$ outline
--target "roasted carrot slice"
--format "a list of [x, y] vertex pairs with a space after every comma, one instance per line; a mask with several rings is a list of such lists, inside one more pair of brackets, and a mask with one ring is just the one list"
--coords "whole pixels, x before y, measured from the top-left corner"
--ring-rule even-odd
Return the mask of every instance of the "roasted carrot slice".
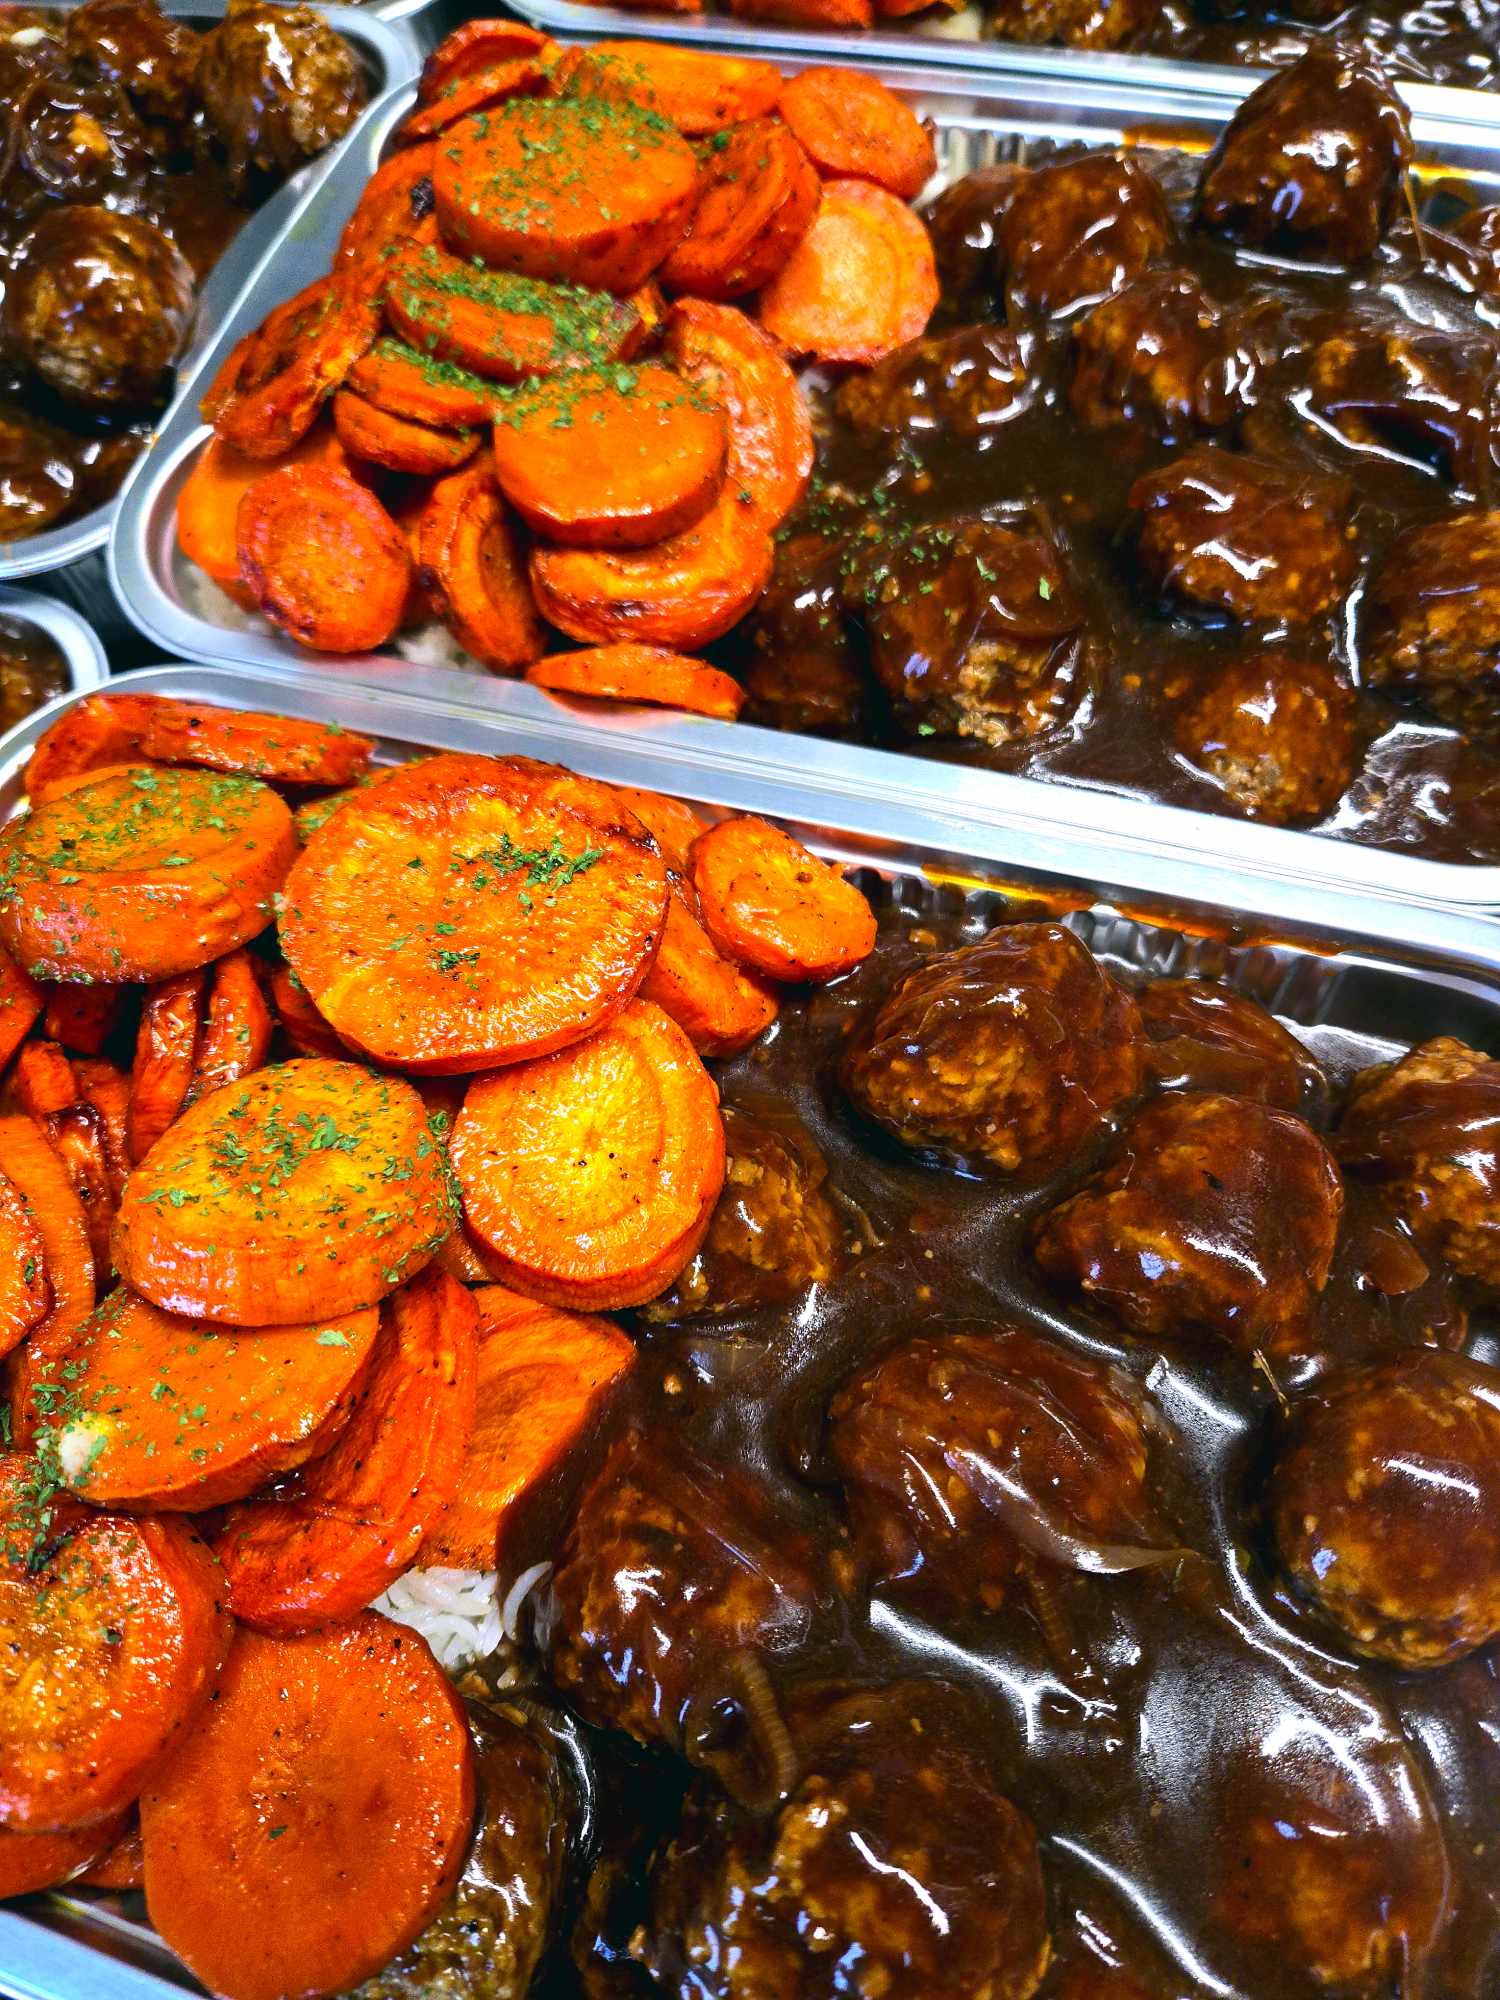
[[90, 1056], [99, 1056], [119, 1020], [124, 1005], [125, 989], [116, 985], [99, 984], [90, 986], [53, 985], [47, 988], [42, 1032], [72, 1052]]
[[195, 1512], [236, 1500], [329, 1448], [351, 1415], [351, 1396], [371, 1356], [379, 1322], [376, 1308], [306, 1325], [225, 1332], [164, 1312], [120, 1285], [104, 1300], [81, 1329], [61, 1370], [70, 1384], [70, 1414], [58, 1422], [57, 1454], [66, 1472], [80, 1468], [75, 1487], [93, 1505], [132, 1512]]
[[23, 773], [29, 798], [35, 803], [61, 780], [133, 760], [139, 752], [140, 727], [152, 697], [90, 695], [66, 708], [38, 739]]
[[485, 71], [498, 62], [526, 57], [544, 57], [555, 54], [556, 47], [543, 32], [509, 18], [472, 18], [450, 33], [426, 56], [418, 82], [417, 99], [422, 105], [449, 99], [455, 85]]
[[0, 1172], [0, 1355], [11, 1352], [46, 1316], [52, 1295], [46, 1276], [45, 1246], [38, 1221], [18, 1187]]
[[[268, 460], [238, 452], [217, 437], [210, 437], [196, 458], [180, 492], [176, 510], [176, 536], [182, 553], [224, 590], [248, 606], [248, 597], [239, 575], [236, 529], [238, 505], [246, 490], [268, 471]], [[277, 464], [314, 463], [345, 472], [348, 468], [342, 445], [332, 430], [319, 423], [278, 460]], [[118, 762], [135, 754], [134, 748], [125, 748], [100, 758], [100, 762]]]
[[206, 1547], [185, 1522], [76, 1514], [57, 1534], [57, 1520], [42, 1526], [39, 1477], [45, 1479], [45, 1464], [23, 1460], [24, 1473], [9, 1478], [0, 1529], [0, 1710], [7, 1753], [0, 1765], [0, 1823], [17, 1832], [57, 1831], [111, 1820], [133, 1801], [147, 1775], [207, 1695], [224, 1657], [232, 1627], [222, 1604], [222, 1578]]
[[93, 1058], [74, 1061], [73, 1070], [81, 1099], [99, 1118], [111, 1191], [116, 1203], [131, 1169], [128, 1142], [129, 1078], [109, 1062]]
[[336, 435], [352, 458], [411, 475], [436, 476], [455, 469], [470, 457], [479, 445], [479, 432], [440, 429], [393, 415], [347, 387], [335, 393], [331, 406]]
[[428, 1261], [454, 1220], [441, 1154], [429, 1132], [421, 1100], [408, 1083], [344, 1062], [299, 1059], [262, 1070], [188, 1109], [126, 1187], [115, 1226], [115, 1265], [127, 1282], [161, 1308], [236, 1326], [288, 1325], [373, 1305]]
[[0, 1069], [8, 1063], [35, 1023], [43, 1008], [42, 994], [34, 982], [15, 962], [4, 948], [0, 946]]
[[392, 245], [406, 238], [436, 238], [431, 175], [436, 148], [430, 143], [409, 145], [385, 160], [371, 177], [342, 232], [335, 258], [335, 269], [365, 260], [386, 259]]
[[688, 136], [705, 135], [771, 113], [782, 92], [782, 77], [775, 64], [751, 58], [713, 54], [646, 41], [615, 40], [598, 42], [582, 50], [566, 81], [567, 90], [621, 99], [664, 118]]
[[665, 917], [666, 878], [659, 856], [606, 787], [561, 787], [554, 767], [525, 760], [446, 754], [403, 767], [348, 805], [308, 844], [288, 886], [280, 930], [283, 951], [316, 1006], [339, 1034], [377, 1060], [435, 1074], [462, 1074], [552, 1051], [603, 1028], [630, 999], [654, 954]]
[[339, 726], [274, 714], [195, 704], [173, 698], [157, 698], [145, 717], [140, 746], [149, 759], [166, 764], [186, 764], [288, 784], [339, 785], [349, 784], [368, 770], [374, 740]]
[[276, 794], [256, 780], [197, 771], [139, 767], [87, 775], [67, 794], [44, 803], [0, 834], [0, 937], [15, 958], [35, 976], [79, 982], [155, 981], [205, 964], [263, 929], [297, 847], [290, 811]]
[[56, 1833], [18, 1833], [0, 1827], [0, 1901], [30, 1894], [79, 1877], [93, 1886], [116, 1886], [95, 1882], [94, 1867], [113, 1854], [118, 1828], [128, 1823], [123, 1819], [116, 1821], [107, 1820], [85, 1828]]
[[128, 1121], [128, 1141], [132, 1162], [139, 1164], [181, 1113], [193, 1075], [206, 975], [201, 968], [162, 982], [147, 995], [142, 1011], [132, 1072]]
[[496, 1275], [490, 1255], [461, 1223], [441, 1247], [434, 1261], [436, 1265], [459, 1282], [471, 1286], [491, 1282]]
[[347, 387], [389, 413], [438, 428], [464, 428], [486, 421], [495, 395], [492, 386], [478, 376], [432, 354], [421, 352], [401, 341], [386, 338], [379, 341], [350, 371]]
[[667, 290], [715, 300], [731, 299], [759, 289], [777, 273], [811, 224], [822, 196], [818, 174], [796, 137], [775, 118], [761, 118], [728, 129], [722, 149], [709, 156], [704, 185], [686, 234], [661, 266], [660, 278]]
[[475, 1418], [470, 1444], [451, 1505], [421, 1546], [421, 1565], [490, 1570], [506, 1563], [506, 1525], [517, 1504], [563, 1463], [594, 1424], [609, 1387], [634, 1364], [634, 1343], [607, 1319], [560, 1311], [493, 1284], [474, 1294], [479, 1317]]
[[682, 874], [688, 870], [690, 845], [708, 823], [685, 801], [643, 788], [616, 786], [614, 791], [626, 807], [646, 828], [656, 841], [670, 869]]
[[787, 517], [806, 489], [812, 471], [814, 447], [810, 417], [795, 376], [762, 330], [736, 308], [693, 299], [676, 302], [666, 323], [666, 350], [675, 368], [728, 412], [730, 432], [728, 480], [760, 526], [772, 532]]
[[698, 838], [692, 850], [692, 875], [704, 927], [720, 950], [747, 967], [780, 981], [821, 983], [854, 969], [873, 949], [877, 928], [874, 914], [862, 893], [837, 870], [784, 832], [755, 817], [724, 819]]
[[696, 917], [691, 888], [674, 880], [674, 893], [661, 945], [641, 989], [641, 997], [654, 1003], [675, 1021], [702, 1057], [721, 1057], [736, 1053], [754, 1041], [776, 1018], [779, 1004], [765, 983], [720, 954]]
[[354, 1615], [409, 1568], [424, 1540], [456, 1495], [474, 1419], [478, 1314], [469, 1292], [444, 1272], [430, 1268], [389, 1300], [381, 1311], [381, 1332], [347, 1427], [329, 1451], [279, 1493], [234, 1508], [216, 1541], [236, 1616], [260, 1629], [281, 1633], [303, 1630]]
[[70, 1183], [84, 1211], [88, 1225], [90, 1246], [96, 1272], [107, 1272], [110, 1267], [110, 1237], [118, 1200], [118, 1184], [110, 1163], [108, 1141], [102, 1116], [87, 1103], [76, 1103], [50, 1116], [45, 1122], [46, 1134], [62, 1161]]
[[381, 773], [375, 772], [362, 779], [358, 783], [301, 804], [294, 810], [294, 820], [299, 838], [303, 844], [345, 803], [367, 785], [378, 780]]
[[9, 1079], [8, 1094], [13, 1106], [43, 1123], [49, 1114], [64, 1109], [77, 1101], [76, 1084], [66, 1054], [55, 1042], [33, 1041], [24, 1045], [18, 1054]]
[[408, 543], [376, 496], [351, 476], [316, 466], [295, 466], [271, 472], [246, 491], [237, 514], [237, 543], [241, 579], [263, 616], [313, 651], [340, 653], [367, 651], [384, 643], [399, 626], [412, 576]]
[[356, 259], [335, 276], [320, 279], [270, 314], [229, 380], [222, 375], [212, 386], [205, 415], [219, 437], [239, 451], [253, 457], [274, 458], [288, 451], [311, 427], [324, 402], [373, 343], [379, 330], [378, 267], [372, 274]]
[[870, 182], [847, 178], [825, 183], [821, 205], [813, 224], [760, 297], [760, 322], [787, 352], [833, 362], [871, 363], [924, 332], [938, 299], [939, 289], [931, 243], [923, 223], [896, 196]]
[[609, 700], [655, 704], [734, 721], [743, 705], [744, 691], [730, 675], [665, 648], [631, 643], [619, 644], [548, 656], [527, 669], [526, 679], [553, 691]]
[[97, 1859], [89, 1864], [77, 1878], [81, 1886], [121, 1893], [141, 1890], [144, 1886], [144, 1850], [137, 1816], [131, 1811], [113, 1842]]
[[417, 535], [421, 573], [450, 632], [477, 659], [497, 672], [511, 672], [543, 654], [545, 641], [523, 562], [496, 480], [492, 455], [487, 450], [465, 467], [435, 484], [419, 519]]
[[475, 1081], [454, 1130], [450, 1151], [469, 1225], [497, 1258], [513, 1288], [545, 1302], [588, 1310], [609, 1310], [643, 1303], [667, 1286], [697, 1249], [724, 1178], [724, 1141], [716, 1088], [686, 1036], [658, 1007], [637, 999], [604, 1031], [558, 1054]]
[[625, 102], [566, 97], [546, 100], [515, 99], [452, 126], [437, 151], [432, 174], [440, 229], [450, 248], [501, 269], [628, 294], [648, 278], [682, 233], [699, 183], [697, 161], [686, 141], [656, 116]]
[[795, 74], [782, 85], [777, 109], [821, 174], [828, 179], [855, 178], [873, 182], [906, 201], [916, 199], [937, 167], [932, 137], [913, 111], [879, 79], [859, 69], [819, 64]]
[[271, 990], [277, 1024], [296, 1055], [337, 1060], [347, 1059], [349, 1048], [320, 1014], [290, 967], [283, 965], [275, 968], [271, 976]]
[[[95, 1267], [87, 1217], [60, 1157], [39, 1126], [27, 1116], [0, 1116], [0, 1169], [8, 1187], [18, 1194], [42, 1244], [40, 1274], [47, 1286], [48, 1306], [44, 1318], [32, 1321], [27, 1343], [11, 1364], [13, 1430], [18, 1440], [30, 1435], [33, 1419], [32, 1391], [40, 1373], [50, 1367], [58, 1351], [68, 1345], [95, 1304]], [[17, 1226], [13, 1237], [22, 1254], [21, 1281], [28, 1290], [38, 1277], [35, 1269], [27, 1277], [30, 1233]]]
[[396, 139], [401, 145], [437, 137], [464, 116], [518, 96], [538, 94], [548, 86], [552, 64], [544, 52], [503, 58], [450, 80], [434, 100], [419, 103], [397, 129]]
[[446, 1902], [459, 1876], [472, 1831], [475, 1803], [472, 1744], [460, 1700], [420, 1637], [372, 1613], [294, 1641], [239, 1632], [220, 1679], [217, 1698], [168, 1764], [154, 1776], [141, 1802], [148, 1912], [159, 1933], [204, 1985], [225, 2000], [279, 2000], [347, 1991], [378, 1970], [416, 1938]]
[[275, 1023], [261, 983], [260, 962], [243, 948], [216, 962], [193, 1061], [192, 1076], [184, 1103], [189, 1106], [211, 1092], [227, 1087], [260, 1068], [268, 1059]]

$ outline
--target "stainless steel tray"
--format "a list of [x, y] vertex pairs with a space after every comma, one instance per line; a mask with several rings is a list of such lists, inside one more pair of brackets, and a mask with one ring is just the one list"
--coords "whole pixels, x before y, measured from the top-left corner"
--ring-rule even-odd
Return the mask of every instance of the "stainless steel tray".
[[106, 652], [93, 628], [69, 606], [35, 590], [18, 590], [0, 586], [0, 617], [32, 627], [54, 642], [66, 663], [73, 692], [85, 693], [105, 685], [110, 671]]
[[[919, 805], [842, 783], [836, 773], [763, 767], [743, 731], [734, 734], [737, 756], [716, 742], [703, 752], [626, 729], [597, 729], [553, 708], [522, 714], [483, 713], [461, 700], [370, 688], [353, 679], [334, 685], [288, 669], [262, 672], [166, 666], [132, 676], [132, 689], [337, 721], [379, 736], [388, 758], [418, 747], [522, 753], [563, 762], [591, 775], [668, 790], [715, 808], [753, 809], [787, 821], [818, 851], [895, 879], [937, 877], [959, 893], [990, 889], [1071, 909], [1068, 920], [1106, 960], [1154, 973], [1217, 975], [1269, 1006], [1317, 1048], [1370, 1062], [1388, 1059], [1413, 1041], [1449, 1032], [1500, 1054], [1500, 924], [1481, 915], [1373, 902], [1308, 882], [1246, 875], [1227, 862], [1130, 853], [1104, 833], [1057, 834], [1031, 822], [973, 824], [958, 803], [937, 796]], [[0, 1990], [20, 2000], [166, 2000], [192, 1984], [141, 1919], [139, 1899], [61, 1892], [0, 1909]], [[20, 771], [40, 731], [73, 697], [66, 697], [0, 739], [0, 819], [12, 816], [22, 802]]]
[[[278, 242], [301, 201], [335, 166], [341, 146], [304, 166], [252, 214], [200, 288], [192, 337], [177, 372], [180, 385], [214, 338], [251, 272], [271, 244]], [[367, 73], [372, 106], [395, 86], [408, 82], [420, 67], [422, 48], [414, 28], [382, 18], [379, 0], [372, 7], [328, 6], [323, 9], [331, 25], [352, 44]], [[80, 517], [43, 532], [0, 545], [0, 581], [10, 581], [68, 566], [105, 544], [119, 495]], [[200, 25], [210, 25], [225, 14], [228, 0], [163, 0], [165, 12]], [[342, 143], [346, 145], [357, 136], [358, 126]], [[388, 4], [402, 6], [406, 0], [388, 0]], [[414, 6], [427, 5], [429, 0], [414, 0]]]

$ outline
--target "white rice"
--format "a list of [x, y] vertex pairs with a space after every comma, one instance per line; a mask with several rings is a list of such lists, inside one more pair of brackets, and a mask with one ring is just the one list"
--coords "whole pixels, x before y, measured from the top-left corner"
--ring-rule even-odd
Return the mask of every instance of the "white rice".
[[525, 1599], [552, 1570], [550, 1561], [533, 1565], [514, 1579], [502, 1594], [498, 1572], [442, 1567], [409, 1570], [387, 1589], [369, 1608], [422, 1634], [442, 1667], [453, 1673], [494, 1655], [505, 1642], [515, 1643], [519, 1636], [519, 1619]]

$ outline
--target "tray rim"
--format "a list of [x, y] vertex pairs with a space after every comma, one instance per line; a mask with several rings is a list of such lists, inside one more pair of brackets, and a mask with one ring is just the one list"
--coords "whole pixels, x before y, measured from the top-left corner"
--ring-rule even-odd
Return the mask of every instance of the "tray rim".
[[86, 693], [107, 685], [111, 669], [103, 645], [91, 624], [71, 606], [38, 591], [17, 589], [0, 584], [0, 615], [40, 628], [58, 647], [68, 667], [73, 692]]

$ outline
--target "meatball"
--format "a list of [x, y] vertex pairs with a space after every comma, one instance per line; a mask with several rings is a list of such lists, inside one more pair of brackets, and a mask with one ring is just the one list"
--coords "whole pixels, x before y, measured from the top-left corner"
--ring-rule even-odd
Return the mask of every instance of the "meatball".
[[1464, 342], [1440, 331], [1397, 332], [1391, 328], [1354, 324], [1328, 335], [1314, 348], [1309, 369], [1309, 407], [1353, 445], [1395, 452], [1428, 464], [1458, 486], [1477, 488], [1490, 466], [1494, 424], [1490, 385], [1497, 355], [1488, 343]]
[[958, 735], [996, 748], [1033, 739], [1066, 725], [1088, 690], [1095, 664], [1080, 601], [1058, 549], [1047, 536], [979, 520], [880, 534], [847, 565], [844, 600], [865, 626], [873, 672], [890, 700], [893, 723], [908, 735]]
[[1247, 1354], [1302, 1333], [1328, 1277], [1344, 1199], [1338, 1168], [1319, 1137], [1297, 1117], [1246, 1099], [1206, 1092], [1182, 1092], [1161, 1097], [1137, 1114], [1104, 1167], [1076, 1194], [1044, 1215], [1035, 1238], [1036, 1261], [1049, 1276], [1077, 1289], [1139, 1335], [1177, 1337], [1206, 1331]]
[[72, 442], [63, 434], [40, 425], [24, 411], [10, 412], [0, 408], [0, 543], [40, 532], [61, 517], [75, 499], [77, 477], [69, 448]]
[[782, 1652], [807, 1638], [817, 1593], [807, 1539], [775, 1515], [768, 1496], [746, 1473], [695, 1459], [675, 1433], [634, 1429], [617, 1441], [580, 1497], [551, 1589], [551, 1670], [553, 1678], [584, 1718], [708, 1762], [701, 1745], [714, 1705], [736, 1694], [739, 1656]]
[[1135, 481], [1128, 504], [1141, 515], [1137, 557], [1146, 579], [1162, 594], [1241, 621], [1308, 622], [1329, 612], [1353, 582], [1357, 555], [1348, 521], [1351, 497], [1345, 483], [1204, 444]]
[[1140, 39], [1161, 12], [1163, 0], [999, 0], [990, 15], [994, 34], [1023, 43], [1060, 43], [1067, 46], [1094, 49], [1115, 49]]
[[195, 83], [209, 120], [223, 145], [231, 178], [243, 183], [256, 171], [283, 178], [306, 160], [324, 152], [347, 132], [366, 101], [366, 86], [354, 52], [313, 7], [270, 0], [231, 0], [225, 18], [203, 37]]
[[168, 18], [152, 0], [87, 0], [67, 15], [67, 47], [72, 55], [86, 57], [100, 74], [123, 90], [146, 119], [173, 127], [186, 126], [196, 106], [194, 81], [199, 52], [199, 35], [185, 22]]
[[1167, 678], [1163, 692], [1173, 708], [1171, 735], [1176, 752], [1247, 817], [1277, 825], [1294, 825], [1320, 819], [1331, 809], [1354, 777], [1358, 758], [1358, 731], [1354, 691], [1329, 662], [1272, 651], [1253, 651], [1237, 655], [1208, 668], [1188, 667]]
[[680, 2000], [834, 2000], [855, 1994], [896, 2000], [1031, 2000], [1050, 1958], [1043, 1878], [1032, 1824], [999, 1791], [977, 1748], [984, 1735], [967, 1703], [941, 1682], [912, 1680], [875, 1691], [805, 1695], [787, 1717], [796, 1756], [793, 1787], [771, 1820], [742, 1814], [709, 1790], [691, 1794], [681, 1827], [653, 1869], [651, 1913], [632, 1949], [664, 1991]]
[[855, 373], [842, 386], [836, 399], [839, 412], [860, 436], [870, 441], [900, 434], [916, 438], [937, 431], [968, 443], [981, 443], [1012, 416], [1022, 400], [1027, 381], [1027, 367], [1017, 337], [1000, 326], [983, 325], [914, 340], [888, 354], [872, 368]]
[[1353, 1085], [1337, 1138], [1339, 1157], [1350, 1172], [1376, 1181], [1422, 1245], [1443, 1258], [1460, 1274], [1500, 1288], [1500, 1063], [1452, 1038], [1443, 1037], [1424, 1043], [1393, 1064], [1363, 1071]]
[[716, 1315], [788, 1301], [813, 1284], [826, 1282], [838, 1268], [843, 1246], [839, 1217], [826, 1188], [828, 1166], [804, 1128], [786, 1121], [774, 1126], [728, 1103], [722, 1109], [727, 1154], [724, 1185], [702, 1246], [669, 1290], [640, 1310], [648, 1321], [673, 1321], [698, 1314]]
[[102, 202], [111, 196], [130, 196], [154, 164], [150, 137], [130, 107], [112, 88], [74, 74], [51, 81], [43, 98], [33, 105], [16, 140], [18, 165], [34, 186], [35, 195], [17, 194], [14, 182], [8, 192], [23, 216], [35, 215], [52, 202]]
[[1205, 226], [1242, 244], [1351, 265], [1370, 257], [1394, 211], [1413, 152], [1408, 116], [1375, 54], [1358, 45], [1322, 40], [1293, 65], [1272, 75], [1244, 100], [1207, 160], [1198, 190], [1198, 216]]
[[1070, 400], [1075, 413], [1088, 427], [1105, 428], [1127, 423], [1143, 423], [1168, 442], [1225, 427], [1237, 416], [1251, 385], [1254, 362], [1249, 350], [1236, 351], [1220, 309], [1206, 297], [1196, 279], [1186, 272], [1170, 271], [1140, 277], [1100, 303], [1074, 325]]
[[925, 216], [945, 301], [956, 302], [961, 310], [987, 307], [999, 278], [998, 232], [1003, 215], [1029, 171], [1020, 165], [998, 164], [971, 173], [940, 192]]
[[1473, 208], [1451, 225], [1448, 235], [1457, 239], [1469, 254], [1463, 270], [1470, 287], [1477, 291], [1500, 291], [1500, 204]]
[[978, 1603], [993, 1612], [1036, 1562], [1104, 1574], [1133, 1566], [1152, 1537], [1142, 1493], [1148, 1451], [1141, 1417], [1123, 1382], [1103, 1365], [1015, 1327], [920, 1336], [901, 1343], [838, 1394], [830, 1408], [830, 1450], [845, 1487], [858, 1546], [876, 1586], [905, 1582], [959, 1613]]
[[816, 534], [799, 534], [779, 545], [772, 577], [752, 617], [750, 659], [745, 671], [746, 719], [775, 728], [811, 734], [846, 736], [856, 733], [864, 722], [870, 691], [869, 680], [844, 617], [841, 569], [843, 544]]
[[1500, 1371], [1458, 1355], [1422, 1348], [1369, 1368], [1328, 1377], [1299, 1403], [1288, 1445], [1279, 1456], [1268, 1488], [1270, 1521], [1280, 1559], [1295, 1585], [1362, 1653], [1412, 1670], [1448, 1664], [1500, 1635]]
[[1062, 316], [1101, 301], [1137, 277], [1170, 246], [1172, 230], [1162, 189], [1148, 171], [1131, 158], [1097, 151], [1079, 159], [1045, 165], [1033, 171], [1017, 190], [999, 221], [998, 232], [1008, 314], [1013, 321]]
[[1095, 1133], [1111, 1110], [1140, 1088], [1145, 1046], [1135, 1003], [1069, 931], [1052, 924], [1022, 923], [996, 927], [976, 944], [933, 956], [911, 972], [857, 1025], [843, 1062], [844, 1087], [858, 1109], [908, 1147], [1003, 1171], [1043, 1170], [1064, 1160]]
[[143, 410], [159, 403], [188, 331], [194, 304], [192, 271], [170, 238], [152, 223], [96, 206], [55, 208], [31, 232], [10, 281], [5, 301], [5, 336], [16, 357], [69, 403], [100, 411]]
[[1135, 996], [1149, 1042], [1148, 1065], [1157, 1082], [1165, 1089], [1207, 1091], [1255, 1100], [1278, 1109], [1300, 1112], [1321, 1104], [1327, 1093], [1326, 1079], [1314, 1056], [1264, 1008], [1229, 988], [1209, 980], [1163, 979], [1150, 982]]
[[1478, 732], [1494, 732], [1500, 707], [1500, 511], [1468, 511], [1408, 531], [1396, 540], [1370, 581], [1362, 635], [1365, 670], [1371, 684], [1413, 696], [1448, 721]]

